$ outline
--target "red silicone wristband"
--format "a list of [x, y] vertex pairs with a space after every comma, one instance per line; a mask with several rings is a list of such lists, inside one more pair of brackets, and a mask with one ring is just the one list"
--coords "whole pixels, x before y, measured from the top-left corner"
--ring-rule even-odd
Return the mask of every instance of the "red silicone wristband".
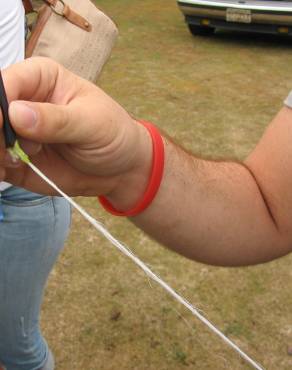
[[152, 141], [152, 146], [153, 152], [151, 173], [148, 185], [142, 197], [132, 209], [125, 211], [120, 211], [114, 208], [105, 196], [99, 196], [99, 200], [102, 206], [109, 212], [114, 215], [119, 216], [133, 217], [141, 213], [151, 204], [157, 193], [159, 189], [163, 175], [164, 169], [164, 145], [163, 140], [160, 134], [158, 129], [152, 124], [146, 121], [139, 121], [148, 131], [151, 137]]

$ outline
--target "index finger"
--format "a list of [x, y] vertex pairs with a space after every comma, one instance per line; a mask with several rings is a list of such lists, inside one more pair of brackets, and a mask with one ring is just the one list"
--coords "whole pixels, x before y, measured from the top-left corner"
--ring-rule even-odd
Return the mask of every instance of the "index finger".
[[13, 65], [4, 70], [3, 71], [3, 80], [5, 85], [8, 101], [9, 103], [14, 100], [43, 101], [47, 101], [54, 90], [57, 80], [59, 67], [57, 63], [47, 58], [36, 57], [27, 59], [24, 61]]

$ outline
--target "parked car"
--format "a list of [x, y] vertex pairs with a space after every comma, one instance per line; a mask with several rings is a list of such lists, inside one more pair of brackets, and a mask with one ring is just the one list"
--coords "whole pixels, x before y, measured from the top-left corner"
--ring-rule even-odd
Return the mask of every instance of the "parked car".
[[257, 32], [277, 34], [292, 34], [292, 1], [271, 0], [178, 0], [178, 5], [184, 16], [190, 31], [193, 35], [207, 35], [211, 34], [218, 28], [253, 32]]

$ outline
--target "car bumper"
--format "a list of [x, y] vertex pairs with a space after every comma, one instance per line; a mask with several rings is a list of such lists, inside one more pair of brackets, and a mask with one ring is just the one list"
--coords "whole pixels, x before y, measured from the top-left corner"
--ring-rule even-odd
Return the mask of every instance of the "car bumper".
[[263, 1], [241, 0], [237, 1], [211, 0], [178, 0], [179, 7], [185, 16], [187, 23], [199, 25], [206, 25], [220, 28], [228, 28], [242, 30], [246, 30], [258, 32], [277, 33], [285, 33], [292, 34], [292, 2], [276, 1]]

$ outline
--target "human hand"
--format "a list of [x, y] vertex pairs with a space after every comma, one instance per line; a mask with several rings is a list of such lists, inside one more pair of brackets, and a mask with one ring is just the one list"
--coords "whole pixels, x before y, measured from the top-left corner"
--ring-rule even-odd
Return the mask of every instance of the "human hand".
[[[9, 112], [10, 120], [20, 139], [21, 145], [33, 162], [39, 168], [65, 191], [71, 195], [93, 195], [106, 194], [118, 199], [132, 193], [129, 184], [133, 183], [132, 195], [126, 201], [122, 201], [121, 205], [130, 206], [143, 191], [148, 176], [151, 159], [151, 141], [145, 128], [134, 121], [124, 109], [101, 90], [94, 85], [78, 77], [51, 60], [44, 58], [32, 58], [15, 65], [2, 72], [10, 107]], [[5, 165], [6, 169], [5, 180], [14, 184], [40, 193], [53, 194], [53, 190], [33, 173], [27, 166], [21, 163], [13, 164], [10, 159], [6, 158]]]

